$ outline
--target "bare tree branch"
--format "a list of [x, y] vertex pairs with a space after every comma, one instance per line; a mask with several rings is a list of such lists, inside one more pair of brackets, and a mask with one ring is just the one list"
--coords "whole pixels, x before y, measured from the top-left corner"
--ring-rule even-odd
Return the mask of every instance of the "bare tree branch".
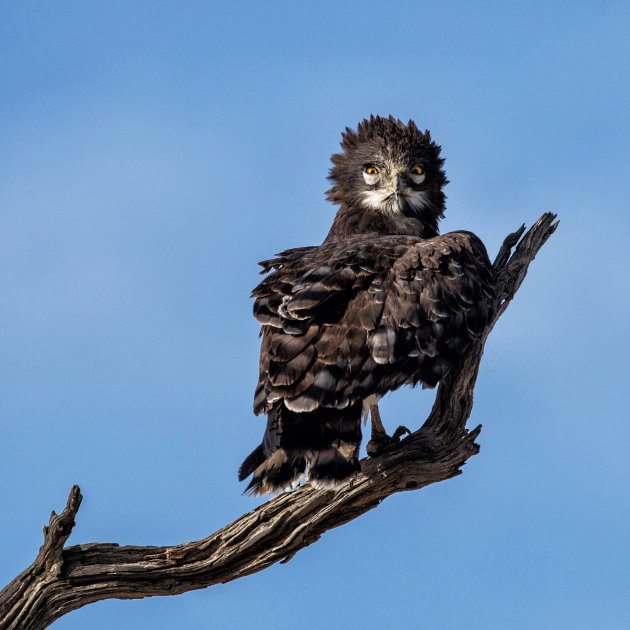
[[493, 265], [498, 297], [496, 314], [484, 335], [467, 350], [458, 365], [441, 381], [432, 411], [422, 427], [398, 443], [393, 443], [376, 457], [363, 459], [361, 472], [351, 485], [332, 491], [316, 491], [307, 484], [292, 492], [279, 495], [203, 540], [169, 547], [120, 546], [116, 544], [94, 543], [63, 547], [71, 532], [81, 499], [78, 486], [73, 486], [66, 507], [60, 515], [52, 513], [49, 525], [44, 527], [44, 542], [34, 563], [0, 592], [0, 630], [41, 630], [66, 613], [90, 603], [110, 598], [130, 599], [161, 595], [173, 595], [226, 582], [260, 571], [277, 562], [287, 562], [301, 549], [317, 541], [324, 532], [354, 519], [377, 506], [387, 497], [398, 492], [417, 489], [459, 475], [465, 462], [480, 450], [475, 440], [481, 429], [481, 425], [469, 432], [465, 426], [472, 409], [474, 388], [487, 335], [514, 296], [525, 276], [530, 263], [557, 226], [556, 215], [546, 212], [524, 236], [525, 226], [506, 238]]

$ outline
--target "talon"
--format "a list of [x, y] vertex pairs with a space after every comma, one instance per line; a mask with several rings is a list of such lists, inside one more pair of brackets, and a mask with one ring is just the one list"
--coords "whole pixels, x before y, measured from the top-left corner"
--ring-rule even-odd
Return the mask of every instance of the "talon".
[[400, 438], [404, 435], [411, 435], [411, 431], [406, 427], [402, 425], [400, 425], [395, 431], [393, 435], [392, 434], [392, 439], [397, 440], [395, 441], [400, 441]]
[[376, 456], [382, 452], [388, 447], [399, 442], [402, 435], [411, 434], [410, 430], [403, 426], [399, 426], [391, 437], [386, 432], [382, 423], [377, 404], [370, 407], [372, 423], [372, 433], [371, 440], [367, 443], [366, 448], [367, 452], [370, 457]]

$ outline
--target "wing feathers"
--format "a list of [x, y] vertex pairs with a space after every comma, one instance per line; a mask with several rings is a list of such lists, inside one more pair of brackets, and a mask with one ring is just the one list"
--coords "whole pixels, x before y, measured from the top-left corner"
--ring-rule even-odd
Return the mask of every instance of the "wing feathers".
[[304, 376], [312, 364], [316, 355], [316, 351], [314, 345], [308, 345], [299, 354], [289, 361], [285, 362], [279, 362], [271, 361], [269, 368], [269, 381], [272, 386], [285, 387], [294, 384]]
[[368, 345], [372, 356], [375, 362], [379, 364], [392, 363], [395, 358], [394, 350], [396, 341], [396, 333], [391, 326], [381, 324], [371, 336]]
[[260, 263], [269, 274], [253, 292], [255, 318], [263, 324], [259, 383], [255, 396], [256, 413], [268, 410], [274, 401], [282, 399], [288, 408], [299, 412], [351, 404], [372, 394], [380, 395], [407, 382], [434, 386], [450, 368], [473, 338], [483, 331], [493, 307], [494, 293], [490, 264], [482, 242], [470, 233], [456, 232], [429, 239], [390, 235], [360, 235], [314, 247], [287, 250], [274, 259]]

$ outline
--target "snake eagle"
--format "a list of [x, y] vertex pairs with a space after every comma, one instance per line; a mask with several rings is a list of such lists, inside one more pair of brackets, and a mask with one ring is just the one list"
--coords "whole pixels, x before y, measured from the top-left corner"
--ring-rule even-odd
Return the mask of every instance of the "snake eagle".
[[393, 117], [372, 116], [342, 134], [341, 153], [333, 154], [328, 199], [340, 208], [322, 245], [287, 250], [260, 264], [266, 276], [253, 292], [255, 317], [262, 325], [259, 381], [255, 391], [254, 412], [268, 416], [262, 444], [249, 455], [238, 470], [240, 481], [254, 473], [247, 490], [256, 495], [293, 488], [305, 477], [317, 488], [332, 488], [352, 478], [360, 469], [361, 418], [370, 408], [377, 415], [376, 403], [383, 395], [406, 384], [434, 387], [487, 325], [493, 305], [494, 293], [490, 262], [481, 239], [466, 230], [438, 235], [438, 220], [444, 216], [446, 180], [439, 146], [411, 120], [406, 125]]

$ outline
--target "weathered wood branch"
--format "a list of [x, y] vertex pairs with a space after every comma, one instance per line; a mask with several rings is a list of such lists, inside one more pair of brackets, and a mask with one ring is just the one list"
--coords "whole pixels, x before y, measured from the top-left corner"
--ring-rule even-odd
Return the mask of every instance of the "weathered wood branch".
[[161, 595], [173, 595], [226, 582], [260, 571], [277, 562], [287, 562], [301, 549], [317, 541], [324, 532], [348, 522], [377, 506], [387, 497], [397, 492], [412, 490], [459, 475], [465, 462], [480, 450], [475, 441], [482, 427], [467, 431], [466, 424], [472, 409], [474, 388], [487, 335], [514, 296], [525, 276], [530, 263], [557, 226], [555, 214], [545, 213], [524, 236], [524, 226], [506, 238], [493, 265], [498, 291], [497, 311], [486, 333], [468, 349], [460, 362], [440, 383], [433, 409], [422, 427], [398, 443], [390, 445], [376, 457], [363, 459], [361, 472], [352, 484], [334, 491], [316, 491], [308, 485], [276, 497], [203, 540], [169, 547], [142, 547], [92, 542], [63, 548], [71, 530], [82, 498], [77, 485], [72, 488], [66, 507], [60, 515], [52, 513], [49, 525], [44, 527], [44, 542], [34, 563], [0, 592], [0, 630], [41, 630], [66, 613], [90, 603], [109, 598], [129, 599]]

